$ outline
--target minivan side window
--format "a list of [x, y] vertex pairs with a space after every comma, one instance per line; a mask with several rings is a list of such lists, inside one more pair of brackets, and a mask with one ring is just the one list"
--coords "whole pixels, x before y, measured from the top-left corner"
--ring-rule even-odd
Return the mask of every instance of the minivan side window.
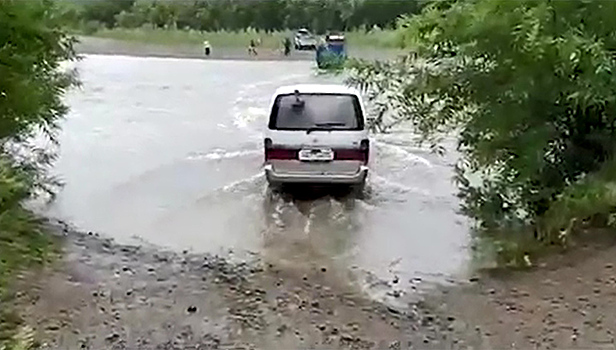
[[274, 103], [271, 113], [270, 118], [269, 128], [277, 130], [306, 130], [317, 127], [323, 126], [327, 126], [334, 130], [363, 130], [364, 126], [363, 116], [357, 96], [348, 94], [288, 94], [277, 96]]

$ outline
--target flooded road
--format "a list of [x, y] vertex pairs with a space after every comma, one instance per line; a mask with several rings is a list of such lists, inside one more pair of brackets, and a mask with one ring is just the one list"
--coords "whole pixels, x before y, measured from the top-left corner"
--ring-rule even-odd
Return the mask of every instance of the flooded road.
[[[70, 94], [68, 101], [72, 110], [64, 124], [60, 138], [61, 152], [54, 171], [66, 184], [48, 211], [49, 215], [69, 221], [84, 230], [100, 232], [122, 242], [141, 241], [173, 249], [228, 254], [231, 249], [238, 257], [253, 252], [280, 266], [301, 271], [302, 267], [319, 266], [336, 271], [380, 298], [394, 286], [411, 291], [420, 279], [442, 281], [462, 273], [467, 259], [467, 226], [463, 218], [455, 214], [457, 203], [451, 178], [452, 156], [439, 157], [415, 146], [408, 131], [375, 136], [376, 156], [364, 199], [345, 196], [325, 196], [313, 198], [274, 195], [269, 192], [262, 171], [262, 132], [266, 124], [267, 108], [272, 93], [280, 84], [338, 82], [340, 78], [316, 76], [311, 62], [294, 61], [277, 62], [212, 61], [114, 56], [88, 56], [78, 64], [84, 88]], [[379, 288], [379, 280], [391, 281], [390, 285]]]

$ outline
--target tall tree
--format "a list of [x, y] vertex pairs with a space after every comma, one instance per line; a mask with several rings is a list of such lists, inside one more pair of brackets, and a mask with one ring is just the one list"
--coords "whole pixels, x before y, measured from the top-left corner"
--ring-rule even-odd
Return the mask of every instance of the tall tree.
[[85, 2], [83, 13], [84, 18], [89, 21], [97, 21], [102, 23], [109, 28], [113, 27], [116, 23], [116, 15], [120, 14], [123, 11], [129, 11], [133, 6], [136, 0], [90, 0]]

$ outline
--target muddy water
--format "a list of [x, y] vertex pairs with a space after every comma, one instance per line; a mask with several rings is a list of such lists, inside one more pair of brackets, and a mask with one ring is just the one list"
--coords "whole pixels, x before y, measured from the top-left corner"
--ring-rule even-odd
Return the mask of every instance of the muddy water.
[[311, 62], [267, 62], [211, 61], [113, 56], [87, 56], [79, 65], [83, 88], [70, 94], [68, 101], [72, 110], [63, 126], [60, 157], [54, 170], [67, 184], [48, 210], [50, 215], [70, 221], [80, 228], [108, 235], [122, 242], [140, 241], [175, 249], [241, 255], [253, 252], [284, 268], [299, 269], [320, 266], [337, 271], [380, 298], [398, 288], [412, 293], [419, 281], [442, 281], [462, 273], [468, 256], [466, 223], [455, 212], [457, 206], [451, 181], [452, 156], [439, 157], [413, 145], [411, 134], [403, 131], [375, 137], [376, 157], [366, 193], [360, 199], [343, 194], [313, 194], [274, 195], [268, 191], [261, 169], [262, 162], [261, 143], [270, 96], [277, 87], [284, 84], [312, 82], [336, 82], [341, 78], [316, 76]]

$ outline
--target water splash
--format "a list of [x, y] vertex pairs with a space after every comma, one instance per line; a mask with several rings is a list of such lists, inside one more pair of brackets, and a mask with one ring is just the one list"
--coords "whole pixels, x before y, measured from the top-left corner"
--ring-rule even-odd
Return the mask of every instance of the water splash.
[[370, 176], [371, 184], [373, 189], [372, 193], [377, 193], [385, 197], [389, 197], [393, 199], [390, 195], [395, 194], [401, 194], [414, 193], [419, 194], [423, 196], [433, 196], [429, 191], [413, 186], [409, 186], [396, 182], [390, 180], [373, 172], [372, 172]]
[[375, 142], [377, 150], [384, 153], [392, 155], [398, 157], [403, 158], [404, 161], [409, 161], [414, 163], [423, 165], [429, 168], [433, 168], [433, 164], [427, 159], [411, 152], [399, 146], [383, 142], [378, 141]]
[[265, 178], [265, 175], [262, 171], [256, 174], [245, 179], [239, 180], [226, 185], [219, 190], [222, 192], [232, 192], [234, 193], [244, 191], [250, 187], [254, 187], [261, 179]]
[[191, 154], [186, 158], [189, 160], [214, 160], [229, 159], [245, 157], [259, 155], [263, 152], [260, 150], [253, 150], [231, 151], [226, 151], [222, 149], [218, 149], [214, 151], [206, 153], [195, 153]]
[[263, 90], [271, 90], [271, 94], [278, 86], [294, 82], [306, 80], [307, 76], [304, 72], [303, 74], [297, 74], [287, 75], [270, 80], [247, 84], [241, 86], [232, 107], [233, 123], [237, 128], [244, 129], [249, 129], [249, 124], [260, 119], [267, 119], [269, 103], [271, 97], [267, 94], [263, 94]]
[[310, 231], [313, 221], [315, 217], [314, 208], [314, 206], [311, 206], [309, 212], [309, 213], [306, 218], [306, 222], [304, 228], [304, 232], [307, 236], [310, 232]]
[[265, 119], [267, 116], [267, 110], [264, 108], [252, 107], [248, 107], [244, 110], [236, 110], [234, 119], [233, 123], [237, 128], [244, 129], [248, 128], [251, 123], [260, 119], [266, 120]]

